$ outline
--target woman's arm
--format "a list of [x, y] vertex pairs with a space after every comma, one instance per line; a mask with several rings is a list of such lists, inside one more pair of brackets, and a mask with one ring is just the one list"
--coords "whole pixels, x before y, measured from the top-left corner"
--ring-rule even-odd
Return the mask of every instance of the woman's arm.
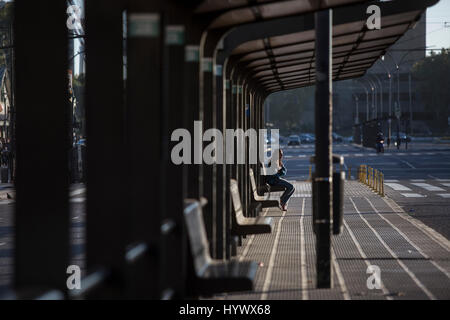
[[287, 170], [284, 166], [283, 164], [280, 169], [278, 171], [276, 175], [276, 176], [281, 177], [286, 175], [287, 171]]

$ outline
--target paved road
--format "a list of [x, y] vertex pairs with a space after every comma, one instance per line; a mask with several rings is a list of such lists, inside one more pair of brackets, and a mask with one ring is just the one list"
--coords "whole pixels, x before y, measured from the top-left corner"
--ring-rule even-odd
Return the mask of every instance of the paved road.
[[[13, 261], [14, 239], [13, 220], [14, 200], [5, 200], [3, 196], [0, 202], [0, 296], [6, 293], [12, 281], [13, 275]], [[81, 185], [73, 185], [71, 193], [70, 209], [71, 215], [71, 263], [80, 266], [83, 275], [85, 271], [85, 265], [83, 256], [85, 241], [84, 231], [85, 211], [85, 204], [84, 200], [85, 194], [85, 188]]]
[[[393, 199], [407, 212], [412, 216], [420, 220], [446, 237], [450, 240], [450, 145], [424, 144], [413, 144], [409, 145], [406, 151], [402, 145], [401, 150], [394, 149], [386, 150], [386, 154], [376, 154], [375, 150], [363, 148], [346, 144], [338, 144], [334, 146], [333, 152], [345, 156], [345, 169], [347, 173], [350, 167], [352, 177], [356, 178], [356, 170], [359, 165], [365, 164], [382, 171], [385, 175], [386, 188], [385, 189], [388, 196]], [[285, 155], [285, 163], [288, 170], [288, 179], [297, 180], [306, 180], [309, 175], [309, 157], [314, 154], [314, 145], [303, 145], [298, 147], [284, 147]]]

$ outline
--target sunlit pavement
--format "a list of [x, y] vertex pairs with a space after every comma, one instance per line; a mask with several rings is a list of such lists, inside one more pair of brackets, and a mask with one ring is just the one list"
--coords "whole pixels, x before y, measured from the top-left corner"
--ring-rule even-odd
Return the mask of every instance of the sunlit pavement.
[[[255, 235], [247, 237], [238, 251], [238, 260], [247, 259], [259, 262], [254, 291], [243, 293], [216, 295], [215, 299], [305, 300], [327, 299], [346, 300], [450, 299], [450, 242], [434, 231], [408, 215], [389, 197], [382, 198], [367, 187], [356, 181], [351, 181], [346, 184], [344, 208], [344, 226], [342, 234], [332, 237], [332, 265], [334, 286], [330, 289], [317, 289], [316, 284], [315, 238], [312, 229], [311, 185], [306, 182], [295, 182], [296, 192], [290, 202], [288, 211], [284, 213], [275, 208], [264, 211], [264, 215], [273, 217], [275, 224], [271, 234]], [[369, 284], [372, 268], [379, 270], [380, 285], [375, 287]]]
[[[386, 190], [387, 195], [393, 199], [409, 214], [420, 220], [445, 236], [450, 239], [450, 213], [448, 209], [450, 205], [450, 147], [444, 144], [422, 143], [409, 143], [407, 151], [403, 143], [399, 151], [396, 147], [386, 148], [385, 154], [376, 154], [375, 149], [363, 148], [349, 144], [334, 144], [333, 153], [344, 156], [345, 160], [344, 168], [348, 178], [349, 169], [352, 179], [356, 179], [357, 169], [360, 165], [365, 164], [383, 172], [385, 176]], [[283, 146], [285, 153], [285, 163], [288, 170], [287, 179], [298, 180], [308, 180], [310, 163], [309, 159], [314, 153], [314, 144], [306, 144], [301, 146]]]

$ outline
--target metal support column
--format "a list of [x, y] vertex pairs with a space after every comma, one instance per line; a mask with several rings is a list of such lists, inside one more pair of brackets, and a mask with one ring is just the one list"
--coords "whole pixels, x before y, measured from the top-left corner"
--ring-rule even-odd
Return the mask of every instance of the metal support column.
[[[159, 162], [160, 158], [155, 151], [161, 149], [161, 88], [160, 77], [162, 58], [160, 45], [162, 36], [160, 30], [161, 17], [159, 8], [152, 2], [146, 2], [135, 0], [130, 0], [127, 19], [127, 114], [127, 153], [129, 158], [127, 162], [128, 176], [128, 192], [132, 233], [130, 235], [130, 240], [134, 248], [146, 248], [142, 257], [131, 263], [128, 272], [130, 288], [130, 298], [141, 298], [160, 299], [159, 281], [160, 277], [160, 263], [159, 256], [161, 238], [160, 234], [161, 216], [161, 188], [159, 183], [149, 183], [149, 181], [159, 181], [165, 177], [160, 177]], [[152, 27], [147, 34], [136, 32], [145, 18]]]
[[[213, 97], [213, 60], [210, 49], [204, 47], [209, 43], [208, 39], [208, 35], [204, 35], [200, 47], [200, 94], [200, 112], [202, 116], [203, 126], [204, 131], [215, 127], [215, 120], [213, 117], [212, 101]], [[214, 165], [204, 164], [202, 169], [203, 175], [202, 180], [203, 196], [209, 201], [203, 209], [205, 224], [211, 255], [214, 259], [216, 256], [216, 230], [215, 226], [216, 216], [215, 199], [216, 195], [215, 184], [215, 174]], [[205, 146], [212, 142], [205, 142], [202, 149], [203, 151]]]
[[[15, 251], [14, 272], [15, 288], [20, 293], [26, 289], [29, 294], [40, 292], [32, 290], [54, 289], [66, 292], [66, 272], [69, 262], [69, 215], [68, 188], [69, 178], [68, 155], [70, 144], [68, 140], [68, 124], [69, 96], [68, 92], [67, 55], [66, 1], [58, 0], [27, 1], [16, 0], [14, 4], [15, 19], [14, 23], [16, 104], [17, 172], [15, 184], [17, 195], [15, 206]], [[45, 67], [45, 72], [30, 72], [37, 62]], [[37, 37], [32, 30], [45, 30], [45, 37]], [[37, 139], [45, 142], [45, 152], [40, 144]]]
[[[200, 59], [199, 46], [201, 38], [201, 27], [197, 25], [193, 16], [188, 16], [186, 28], [186, 42], [185, 51], [184, 94], [185, 98], [183, 119], [185, 123], [183, 127], [189, 130], [193, 139], [202, 139], [201, 132], [194, 133], [194, 121], [201, 121], [202, 117], [199, 106], [199, 86], [200, 64]], [[199, 154], [195, 155], [194, 144], [192, 142], [192, 163], [183, 169], [187, 171], [185, 180], [187, 191], [187, 197], [193, 199], [198, 199], [203, 195], [202, 182], [202, 176], [203, 168], [201, 164], [203, 157], [202, 153], [203, 149], [199, 150]]]
[[[243, 173], [244, 187], [243, 191], [244, 201], [245, 210], [251, 214], [249, 211], [250, 204], [249, 193], [249, 139], [245, 137], [245, 163], [243, 166]], [[243, 85], [243, 93], [244, 101], [242, 109], [243, 113], [243, 129], [245, 133], [249, 128], [249, 118], [248, 114], [250, 106], [250, 96], [249, 92], [248, 83], [244, 82]]]
[[180, 108], [184, 103], [183, 93], [185, 57], [185, 24], [184, 5], [179, 4], [175, 1], [166, 2], [163, 22], [164, 28], [163, 55], [162, 112], [161, 129], [162, 139], [161, 171], [164, 176], [160, 181], [160, 187], [163, 193], [160, 200], [163, 204], [162, 209], [163, 219], [161, 227], [162, 237], [162, 276], [162, 298], [179, 298], [185, 295], [186, 285], [185, 280], [187, 244], [185, 234], [183, 212], [184, 207], [183, 202], [186, 193], [183, 189], [183, 167], [172, 162], [171, 157], [171, 150], [179, 142], [171, 141], [171, 135], [175, 130], [183, 127], [184, 122], [180, 114]]
[[[226, 232], [225, 241], [225, 258], [230, 260], [231, 256], [231, 244], [232, 240], [230, 231], [232, 226], [232, 221], [231, 216], [233, 213], [232, 201], [230, 191], [230, 179], [234, 178], [232, 172], [232, 168], [235, 164], [235, 162], [232, 164], [227, 164], [226, 161], [224, 164], [225, 168], [225, 181], [224, 185], [225, 189], [225, 228]], [[230, 68], [227, 67], [227, 61], [224, 66], [225, 82], [225, 87], [224, 94], [225, 92], [224, 105], [224, 111], [226, 115], [226, 124], [225, 129], [234, 129], [235, 123], [235, 114], [232, 103], [231, 77], [231, 73]], [[224, 136], [226, 136], [226, 132], [224, 132]], [[226, 158], [227, 154], [225, 154], [225, 162]]]
[[[224, 163], [225, 158], [220, 159], [216, 158], [219, 164], [215, 164], [215, 170], [216, 182], [215, 180], [216, 196], [215, 208], [216, 214], [216, 259], [223, 259], [225, 256], [225, 246], [226, 242], [225, 237], [225, 227], [226, 223], [225, 218], [225, 210], [226, 196], [225, 192], [226, 186], [225, 182], [226, 168], [225, 164], [220, 164], [220, 162]], [[222, 147], [224, 157], [226, 153], [225, 143], [226, 139], [225, 131], [226, 125], [226, 111], [224, 103], [224, 85], [223, 62], [217, 58], [217, 52], [214, 61], [213, 96], [212, 105], [215, 115], [215, 128], [222, 132], [223, 136], [223, 142], [222, 146], [217, 145], [218, 148]]]
[[315, 13], [316, 47], [315, 51], [316, 59], [316, 77], [315, 110], [316, 152], [315, 163], [316, 171], [313, 183], [317, 184], [316, 189], [318, 192], [317, 199], [321, 199], [315, 205], [316, 214], [314, 223], [316, 228], [316, 248], [317, 288], [328, 288], [332, 287], [331, 251], [331, 225], [330, 221], [332, 214], [332, 141], [331, 137], [332, 127], [332, 25], [332, 10], [326, 10]]
[[127, 204], [127, 199], [124, 195], [124, 189], [126, 185], [125, 158], [125, 153], [119, 150], [126, 150], [125, 140], [124, 101], [123, 48], [123, 1], [114, 1], [101, 0], [86, 2], [86, 30], [89, 35], [86, 39], [86, 76], [86, 98], [87, 162], [88, 168], [87, 172], [86, 261], [88, 271], [92, 271], [96, 268], [103, 268], [111, 273], [110, 281], [91, 294], [88, 298], [123, 298], [125, 290], [125, 262], [127, 241], [129, 237], [129, 218]]

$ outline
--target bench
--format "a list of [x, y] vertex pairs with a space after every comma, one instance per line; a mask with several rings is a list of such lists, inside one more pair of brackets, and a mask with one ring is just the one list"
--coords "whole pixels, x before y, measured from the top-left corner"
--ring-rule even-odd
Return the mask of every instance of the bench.
[[191, 256], [191, 266], [195, 274], [193, 283], [189, 283], [189, 289], [193, 294], [204, 295], [210, 295], [223, 292], [244, 291], [253, 290], [253, 283], [258, 266], [256, 262], [250, 261], [229, 261], [215, 260], [211, 258], [202, 213], [202, 206], [197, 200], [185, 199], [184, 218], [188, 235], [190, 256]]
[[233, 204], [234, 213], [232, 216], [232, 223], [231, 234], [239, 236], [243, 236], [251, 234], [258, 234], [271, 233], [272, 229], [273, 222], [272, 218], [268, 217], [244, 217], [242, 205], [239, 192], [237, 180], [231, 179], [230, 182], [230, 191]]
[[265, 197], [259, 195], [258, 193], [256, 184], [253, 171], [250, 167], [249, 171], [250, 179], [253, 195], [254, 201], [251, 202], [260, 203], [262, 207], [262, 208], [279, 207], [280, 207], [279, 201], [277, 200], [266, 200]]

